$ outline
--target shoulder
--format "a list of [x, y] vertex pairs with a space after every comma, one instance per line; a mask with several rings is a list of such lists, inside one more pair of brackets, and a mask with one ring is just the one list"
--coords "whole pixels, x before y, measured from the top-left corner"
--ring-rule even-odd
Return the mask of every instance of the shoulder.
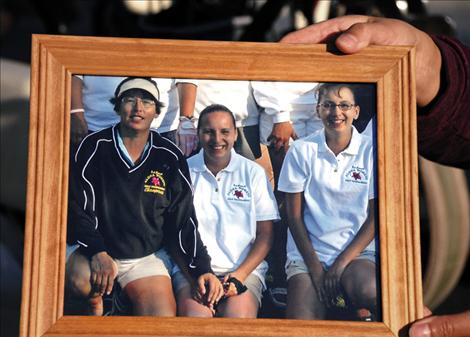
[[170, 155], [177, 161], [185, 160], [183, 153], [181, 151], [175, 143], [166, 138], [161, 136], [157, 131], [151, 130], [152, 140], [152, 146], [154, 150], [161, 150], [166, 152]]
[[86, 154], [97, 150], [99, 144], [113, 143], [113, 126], [90, 134], [85, 137], [80, 144], [76, 152], [76, 155], [86, 155]]

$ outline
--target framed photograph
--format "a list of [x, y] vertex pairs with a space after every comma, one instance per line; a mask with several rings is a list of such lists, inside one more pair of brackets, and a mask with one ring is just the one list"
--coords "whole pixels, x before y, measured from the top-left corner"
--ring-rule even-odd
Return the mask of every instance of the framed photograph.
[[[20, 336], [76, 336], [80, 335], [133, 336], [145, 335], [162, 336], [324, 336], [334, 334], [352, 336], [399, 336], [409, 323], [423, 316], [422, 298], [419, 231], [415, 94], [414, 89], [414, 49], [410, 47], [370, 47], [356, 55], [340, 55], [323, 45], [292, 45], [273, 43], [247, 43], [81, 37], [34, 35], [33, 39], [29, 153], [23, 287]], [[353, 83], [373, 90], [362, 90], [361, 104], [375, 111], [376, 183], [378, 244], [380, 261], [378, 267], [380, 316], [378, 322], [356, 322], [344, 320], [295, 320], [275, 318], [237, 319], [222, 318], [202, 319], [181, 317], [167, 318], [124, 316], [97, 317], [64, 315], [64, 294], [66, 254], [68, 188], [70, 148], [70, 119], [72, 78], [73, 74], [108, 76], [143, 76], [147, 77], [230, 81], [319, 83], [328, 82]]]

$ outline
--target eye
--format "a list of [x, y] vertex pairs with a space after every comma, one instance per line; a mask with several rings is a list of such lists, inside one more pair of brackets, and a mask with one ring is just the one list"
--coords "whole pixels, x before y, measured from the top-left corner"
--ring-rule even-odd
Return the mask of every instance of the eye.
[[149, 99], [142, 99], [142, 103], [146, 105], [151, 105], [155, 102], [153, 100]]

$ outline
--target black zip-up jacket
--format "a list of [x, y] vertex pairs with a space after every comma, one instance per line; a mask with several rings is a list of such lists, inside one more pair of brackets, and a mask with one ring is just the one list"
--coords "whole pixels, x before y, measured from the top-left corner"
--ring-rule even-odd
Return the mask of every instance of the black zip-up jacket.
[[83, 253], [90, 257], [99, 252], [105, 251], [114, 258], [123, 259], [144, 257], [164, 247], [175, 257], [183, 259], [191, 274], [195, 277], [211, 271], [208, 253], [199, 236], [193, 203], [192, 188], [187, 163], [183, 155], [176, 145], [152, 131], [149, 136], [149, 145], [135, 165], [129, 164], [120, 150], [117, 141], [117, 125], [89, 135], [82, 141], [72, 161], [69, 188], [68, 243], [78, 243]]

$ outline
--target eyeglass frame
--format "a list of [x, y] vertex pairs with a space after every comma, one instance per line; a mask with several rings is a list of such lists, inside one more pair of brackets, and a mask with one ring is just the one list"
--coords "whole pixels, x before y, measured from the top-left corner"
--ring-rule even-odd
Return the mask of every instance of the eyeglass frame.
[[[342, 112], [346, 112], [350, 110], [354, 107], [358, 106], [358, 104], [352, 103], [346, 104], [348, 103], [343, 103], [335, 104], [331, 102], [326, 102], [328, 103], [318, 103], [317, 106], [325, 109], [330, 110], [334, 107], [336, 109], [338, 106]], [[344, 109], [343, 108], [344, 106], [348, 107]], [[324, 105], [326, 104], [327, 106]]]
[[134, 96], [125, 96], [121, 98], [121, 103], [125, 105], [127, 104], [131, 104], [133, 106], [138, 103], [138, 99], [140, 100], [145, 109], [148, 109], [152, 107], [152, 106], [156, 106], [156, 102], [153, 100], [149, 98], [142, 98]]

